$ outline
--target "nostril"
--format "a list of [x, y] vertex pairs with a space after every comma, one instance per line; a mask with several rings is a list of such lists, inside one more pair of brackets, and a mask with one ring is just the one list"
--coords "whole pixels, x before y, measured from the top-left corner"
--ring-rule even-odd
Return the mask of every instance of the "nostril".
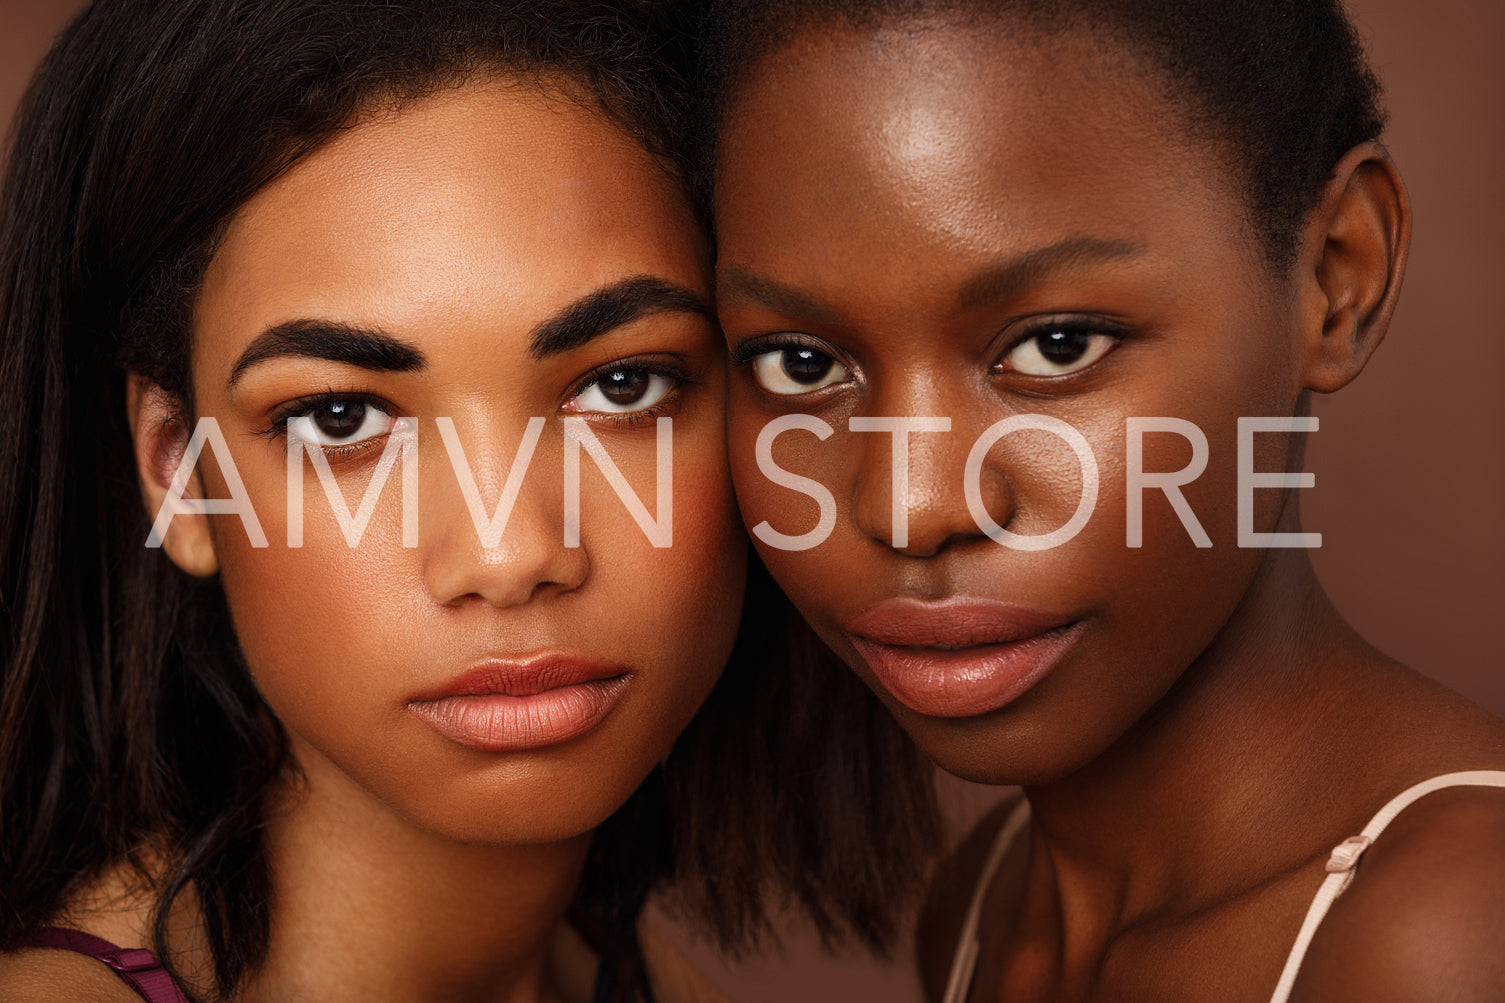
[[[892, 481], [881, 468], [874, 470], [870, 465], [858, 479], [852, 505], [855, 522], [865, 535], [902, 554], [918, 557], [933, 556], [958, 541], [984, 537], [971, 513], [963, 488], [959, 463], [952, 465], [915, 464], [901, 495], [893, 490]], [[1012, 517], [1007, 481], [1000, 476], [990, 475], [984, 477], [988, 511], [1007, 523]]]
[[975, 484], [969, 479], [962, 489], [967, 501], [968, 515], [977, 533], [981, 535], [990, 535], [989, 530], [995, 526], [1008, 532], [1017, 515], [1016, 496], [1013, 480], [1005, 470], [985, 464], [977, 474]]
[[[849, 429], [854, 432], [885, 432], [889, 434], [888, 463], [887, 517], [880, 516], [873, 506], [881, 508], [885, 500], [876, 497], [881, 477], [873, 478], [870, 487], [863, 492], [868, 524], [874, 528], [885, 525], [886, 531], [882, 537], [893, 548], [903, 550], [910, 545], [910, 513], [916, 506], [916, 499], [935, 491], [935, 470], [925, 469], [936, 467], [932, 457], [945, 455], [945, 449], [920, 449], [921, 459], [911, 463], [910, 436], [915, 433], [948, 433], [952, 423], [949, 417], [913, 416], [858, 416], [849, 419]], [[912, 465], [921, 468], [917, 476], [912, 476]]]
[[[1099, 469], [1091, 446], [1082, 434], [1066, 422], [1044, 414], [1019, 414], [998, 421], [981, 434], [968, 453], [964, 478], [964, 491], [969, 514], [985, 535], [1012, 549], [1028, 551], [1048, 550], [1067, 542], [1080, 532], [1090, 518], [1097, 502], [1099, 483]], [[1043, 432], [1062, 440], [1074, 455], [1080, 467], [1081, 495], [1075, 511], [1065, 523], [1048, 532], [1026, 535], [1009, 530], [1008, 524], [1015, 513], [1014, 493], [1008, 479], [1002, 476], [1001, 468], [989, 462], [989, 451], [1008, 435], [1025, 431]], [[994, 513], [1000, 500], [1006, 503], [1007, 518], [997, 518]]]

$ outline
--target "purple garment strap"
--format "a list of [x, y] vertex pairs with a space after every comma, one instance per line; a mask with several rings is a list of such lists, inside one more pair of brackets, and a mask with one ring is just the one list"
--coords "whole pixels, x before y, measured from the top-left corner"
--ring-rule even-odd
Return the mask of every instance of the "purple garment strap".
[[44, 927], [22, 940], [23, 945], [67, 950], [86, 955], [105, 963], [129, 986], [148, 1003], [188, 1003], [186, 997], [152, 952], [144, 949], [122, 949], [104, 939], [79, 931], [54, 927]]

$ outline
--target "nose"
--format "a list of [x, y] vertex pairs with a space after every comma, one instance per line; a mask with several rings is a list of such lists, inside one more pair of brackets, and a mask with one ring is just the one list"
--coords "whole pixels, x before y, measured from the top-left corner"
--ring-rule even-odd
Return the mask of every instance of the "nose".
[[[960, 543], [985, 537], [970, 509], [963, 486], [967, 460], [974, 436], [968, 435], [971, 423], [954, 421], [932, 402], [925, 411], [909, 410], [909, 417], [853, 417], [848, 424], [859, 444], [852, 500], [853, 518], [859, 529], [866, 535], [909, 557], [930, 557]], [[996, 522], [1006, 525], [1012, 515], [1013, 501], [1006, 475], [994, 464], [983, 464], [978, 485], [984, 507]]]
[[550, 593], [565, 593], [580, 587], [589, 576], [590, 564], [586, 549], [564, 545], [563, 498], [557, 446], [539, 447], [545, 421], [535, 417], [522, 436], [505, 436], [473, 424], [462, 430], [439, 421], [445, 448], [425, 452], [427, 474], [422, 500], [425, 584], [434, 601], [449, 606], [474, 598], [496, 607], [518, 606]]

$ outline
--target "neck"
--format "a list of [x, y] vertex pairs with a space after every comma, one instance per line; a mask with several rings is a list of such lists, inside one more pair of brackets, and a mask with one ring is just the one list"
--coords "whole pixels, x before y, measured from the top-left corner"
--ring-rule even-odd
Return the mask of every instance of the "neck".
[[1307, 861], [1334, 821], [1334, 790], [1365, 766], [1359, 743], [1334, 737], [1333, 719], [1350, 712], [1343, 704], [1377, 674], [1395, 671], [1346, 626], [1323, 594], [1303, 550], [1271, 550], [1245, 599], [1211, 644], [1146, 716], [1089, 765], [1062, 779], [1027, 790], [1046, 869], [1064, 915], [1097, 916], [1107, 934], [1146, 916], [1196, 912], [1249, 890], [1253, 884]]
[[287, 794], [287, 807], [270, 820], [268, 831], [275, 909], [270, 954], [240, 995], [245, 1001], [348, 998], [532, 1003], [560, 998], [548, 964], [551, 945], [574, 894], [588, 848], [589, 834], [553, 844], [502, 847], [459, 843], [412, 825], [353, 783], [326, 759], [294, 743], [294, 753], [304, 778]]

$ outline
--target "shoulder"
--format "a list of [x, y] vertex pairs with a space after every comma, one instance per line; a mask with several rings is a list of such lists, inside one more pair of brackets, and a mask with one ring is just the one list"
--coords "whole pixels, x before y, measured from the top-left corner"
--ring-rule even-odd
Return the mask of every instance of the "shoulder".
[[1291, 998], [1295, 1001], [1365, 1001], [1371, 1003], [1439, 998], [1462, 1003], [1505, 1000], [1505, 856], [1505, 789], [1457, 786], [1427, 795], [1402, 812], [1364, 854], [1349, 889], [1337, 900], [1313, 940]]
[[12, 953], [0, 954], [0, 997], [11, 1003], [55, 1003], [59, 1001], [88, 1000], [92, 1003], [140, 1003], [140, 997], [123, 982], [108, 966], [97, 960], [71, 951], [42, 948], [28, 948]]
[[730, 1003], [729, 999], [664, 936], [645, 918], [638, 923], [639, 940], [644, 962], [655, 999], [667, 1003]]
[[967, 913], [978, 888], [984, 866], [1007, 820], [1022, 800], [1022, 796], [1011, 796], [989, 811], [934, 871], [918, 923], [916, 949], [918, 965], [927, 1000], [938, 1000], [943, 995]]

